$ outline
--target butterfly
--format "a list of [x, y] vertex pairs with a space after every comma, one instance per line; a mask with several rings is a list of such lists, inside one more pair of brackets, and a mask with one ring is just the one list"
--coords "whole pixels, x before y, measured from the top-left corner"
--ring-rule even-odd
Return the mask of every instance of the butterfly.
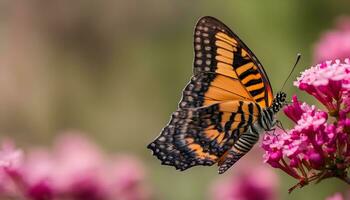
[[260, 134], [273, 129], [277, 122], [274, 115], [285, 105], [286, 93], [280, 92], [274, 97], [270, 83], [264, 68], [253, 53], [239, 38], [235, 33], [219, 20], [209, 16], [199, 18], [194, 31], [194, 53], [193, 76], [183, 91], [183, 95], [177, 110], [172, 114], [169, 122], [162, 130], [160, 134], [148, 147], [162, 164], [173, 166], [177, 169], [182, 171], [197, 165], [210, 166], [217, 163], [219, 167], [218, 171], [221, 175], [250, 150], [258, 140]]

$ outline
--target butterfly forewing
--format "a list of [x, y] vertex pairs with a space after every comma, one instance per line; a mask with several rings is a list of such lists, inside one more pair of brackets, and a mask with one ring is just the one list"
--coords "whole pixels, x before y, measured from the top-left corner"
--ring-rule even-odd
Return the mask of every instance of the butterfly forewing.
[[163, 164], [174, 166], [178, 169], [183, 170], [196, 165], [210, 165], [223, 160], [227, 152], [247, 128], [259, 118], [261, 109], [271, 105], [273, 96], [269, 81], [259, 61], [240, 39], [228, 28], [224, 24], [212, 17], [203, 17], [197, 23], [194, 33], [194, 51], [195, 55], [194, 62], [193, 76], [185, 88], [177, 111], [173, 113], [168, 124], [157, 138], [148, 146]]
[[218, 20], [212, 17], [203, 17], [198, 22], [195, 28], [194, 39], [195, 58], [194, 61], [194, 74], [209, 72], [230, 77], [233, 79], [238, 79], [240, 83], [240, 87], [233, 85], [227, 85], [225, 89], [230, 88], [234, 89], [243, 87], [250, 95], [244, 94], [243, 96], [248, 99], [251, 98], [257, 102], [262, 107], [266, 107], [271, 105], [273, 98], [271, 86], [267, 76], [261, 64], [256, 57], [242, 41], [225, 25]]

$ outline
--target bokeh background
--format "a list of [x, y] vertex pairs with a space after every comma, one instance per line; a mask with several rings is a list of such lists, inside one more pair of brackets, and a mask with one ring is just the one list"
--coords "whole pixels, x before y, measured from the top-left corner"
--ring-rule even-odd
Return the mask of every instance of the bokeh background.
[[[56, 136], [67, 130], [74, 129], [83, 132], [108, 153], [121, 152], [135, 155], [142, 161], [146, 169], [147, 181], [157, 199], [171, 200], [210, 199], [212, 182], [220, 178], [215, 167], [197, 167], [184, 172], [179, 172], [170, 167], [162, 166], [145, 147], [157, 135], [169, 119], [170, 113], [176, 109], [183, 88], [191, 76], [193, 56], [192, 35], [194, 25], [199, 17], [209, 15], [219, 18], [235, 31], [255, 53], [265, 67], [274, 90], [278, 91], [292, 66], [298, 52], [302, 53], [302, 59], [292, 78], [296, 77], [300, 71], [313, 64], [314, 48], [322, 33], [334, 27], [335, 21], [341, 16], [350, 15], [350, 2], [345, 0], [291, 0], [287, 1], [261, 0], [244, 1], [232, 0], [213, 1], [207, 0], [195, 0], [191, 1], [149, 0], [144, 1], [130, 0], [103, 1], [93, 0], [2, 0], [0, 7], [0, 136], [14, 138], [18, 146], [25, 148], [34, 145], [50, 145]], [[283, 175], [276, 170], [280, 178], [278, 187], [279, 199], [322, 199], [347, 187], [338, 180], [330, 180], [295, 191], [289, 195], [286, 190], [296, 182], [291, 178]], [[284, 90], [290, 95], [296, 93], [305, 101], [313, 103], [312, 99], [297, 91], [289, 80]], [[259, 153], [242, 158], [242, 163], [250, 163], [249, 159], [255, 159], [254, 166], [263, 165], [263, 160]], [[239, 173], [239, 166], [221, 177]], [[290, 126], [284, 116], [279, 115], [286, 127]], [[257, 144], [256, 152], [261, 151]], [[251, 173], [255, 173], [252, 166]]]

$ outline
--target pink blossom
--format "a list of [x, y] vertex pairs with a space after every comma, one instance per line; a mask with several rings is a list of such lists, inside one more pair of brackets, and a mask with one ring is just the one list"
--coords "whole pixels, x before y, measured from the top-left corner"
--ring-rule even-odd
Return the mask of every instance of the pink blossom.
[[344, 196], [343, 194], [339, 193], [335, 193], [334, 195], [330, 196], [327, 198], [325, 199], [328, 200], [350, 200], [350, 192], [348, 192], [347, 195]]
[[103, 153], [97, 146], [81, 135], [77, 135], [73, 132], [60, 137], [56, 140], [53, 148], [52, 153], [55, 158], [55, 169], [56, 173], [52, 174], [53, 178], [55, 181], [55, 187], [59, 193], [68, 193], [73, 195], [77, 199], [85, 199], [87, 194], [91, 200], [96, 199], [104, 199], [108, 198], [104, 196], [106, 188], [104, 181], [104, 171], [107, 164]]
[[8, 197], [10, 198], [14, 196], [19, 192], [17, 187], [17, 183], [21, 181], [22, 179], [21, 166], [23, 162], [23, 152], [20, 150], [15, 148], [14, 144], [11, 141], [7, 140], [2, 143], [0, 151], [0, 197]]
[[316, 65], [304, 71], [294, 84], [296, 86], [301, 90], [305, 91], [315, 97], [319, 101], [326, 106], [329, 111], [333, 111], [337, 110], [339, 105], [336, 103], [342, 100], [343, 94], [348, 94], [350, 89], [349, 85], [350, 81], [350, 66], [349, 59], [345, 59], [343, 63], [339, 60], [334, 61], [328, 61], [324, 63]]
[[339, 193], [338, 193], [334, 194], [334, 195], [327, 198], [325, 199], [328, 200], [344, 200], [343, 196]]
[[[220, 179], [214, 183], [211, 189], [211, 199], [214, 200], [275, 200], [277, 199], [276, 188], [277, 190], [278, 181], [277, 176], [272, 171], [265, 167], [261, 166], [259, 167], [255, 167], [253, 168], [247, 167], [240, 169], [237, 176], [231, 176], [224, 179]], [[254, 171], [254, 173], [251, 172]]]
[[113, 195], [120, 197], [120, 199], [132, 200], [136, 200], [145, 199], [145, 197], [150, 196], [150, 191], [148, 187], [145, 186], [140, 188], [139, 184], [143, 181], [145, 177], [145, 173], [143, 167], [139, 161], [132, 157], [120, 155], [115, 157], [111, 166], [110, 172], [112, 177], [116, 177], [112, 180], [110, 180], [110, 187], [115, 188]]
[[20, 150], [15, 148], [12, 142], [8, 141], [7, 141], [2, 144], [2, 148], [0, 151], [0, 169], [7, 171], [18, 171], [23, 161], [23, 152]]
[[265, 135], [262, 147], [265, 151], [265, 162], [269, 163], [272, 167], [281, 169], [289, 175], [299, 180], [298, 184], [289, 191], [298, 186], [302, 187], [312, 181], [319, 181], [331, 177], [336, 177], [350, 184], [350, 180], [347, 176], [347, 171], [350, 167], [350, 119], [348, 114], [350, 110], [349, 98], [350, 66], [348, 59], [343, 62], [337, 60], [316, 65], [304, 71], [295, 83], [298, 88], [312, 95], [326, 107], [328, 111], [325, 111], [298, 101], [297, 97], [293, 95], [292, 103], [285, 108], [284, 112], [295, 124], [291, 130], [287, 131], [280, 131], [272, 135]]
[[54, 193], [56, 192], [53, 185], [52, 172], [56, 164], [53, 158], [49, 152], [45, 149], [40, 149], [36, 148], [31, 150], [26, 157], [25, 164], [22, 169], [25, 181], [27, 185], [27, 194], [30, 198], [35, 200], [48, 199], [53, 199]]
[[315, 52], [314, 59], [315, 63], [321, 63], [329, 60], [350, 58], [350, 17], [343, 17], [338, 20], [336, 28], [332, 30], [325, 32], [321, 37], [319, 42], [315, 46]]
[[286, 115], [296, 123], [301, 117], [304, 111], [309, 109], [306, 104], [301, 104], [298, 100], [296, 95], [295, 94], [292, 98], [292, 104], [285, 106], [283, 110]]
[[[0, 196], [11, 196], [23, 199], [32, 200], [55, 200], [59, 199], [80, 200], [112, 200], [116, 199], [127, 200], [146, 200], [150, 198], [150, 191], [144, 182], [144, 172], [142, 164], [134, 157], [125, 155], [111, 156], [107, 155], [98, 147], [78, 132], [70, 132], [57, 138], [52, 148], [35, 148], [29, 149], [26, 155], [22, 158], [20, 163], [17, 161], [21, 151], [7, 150], [0, 151], [0, 163], [5, 163], [4, 166], [15, 166], [21, 179], [15, 179], [11, 176], [7, 176], [4, 180], [6, 184], [13, 184], [18, 192], [9, 194], [4, 190], [0, 190]], [[2, 174], [0, 172], [0, 179]]]

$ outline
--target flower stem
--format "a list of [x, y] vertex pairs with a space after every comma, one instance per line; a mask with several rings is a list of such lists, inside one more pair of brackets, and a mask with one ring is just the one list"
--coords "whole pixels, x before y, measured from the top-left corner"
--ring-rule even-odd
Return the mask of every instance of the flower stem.
[[283, 165], [280, 166], [284, 168], [280, 168], [291, 176], [297, 179], [298, 179], [302, 178], [300, 176], [296, 171], [289, 167], [285, 160], [282, 158], [281, 160], [283, 164]]

